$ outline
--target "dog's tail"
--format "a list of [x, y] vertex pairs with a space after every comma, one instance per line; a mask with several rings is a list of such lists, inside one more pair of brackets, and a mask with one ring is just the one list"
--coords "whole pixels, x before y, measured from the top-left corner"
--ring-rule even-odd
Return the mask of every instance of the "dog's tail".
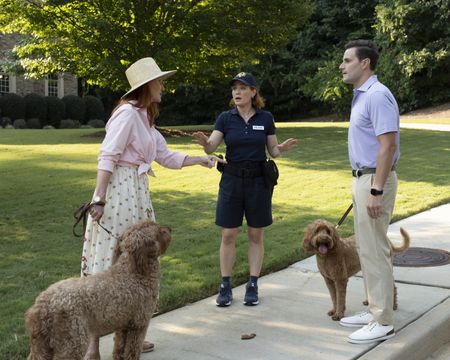
[[28, 360], [53, 359], [53, 351], [50, 345], [50, 335], [48, 329], [52, 327], [49, 323], [50, 319], [45, 307], [44, 305], [37, 302], [25, 313], [25, 327], [30, 339], [30, 352]]
[[410, 237], [407, 231], [402, 228], [400, 228], [400, 232], [402, 236], [403, 240], [403, 244], [399, 246], [394, 246], [391, 242], [393, 252], [396, 254], [401, 253], [407, 250], [410, 246]]

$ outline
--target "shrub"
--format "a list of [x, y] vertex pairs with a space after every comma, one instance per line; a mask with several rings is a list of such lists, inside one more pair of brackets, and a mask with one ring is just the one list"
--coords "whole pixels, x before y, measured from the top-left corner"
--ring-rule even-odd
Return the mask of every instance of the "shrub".
[[93, 128], [104, 128], [105, 126], [105, 122], [102, 120], [96, 119], [92, 119], [94, 120], [90, 120], [87, 125], [88, 125]]
[[21, 119], [25, 119], [25, 104], [24, 99], [20, 96], [16, 94], [12, 93], [7, 93], [0, 97], [1, 100], [0, 105], [2, 109], [2, 115], [11, 118], [12, 120]]
[[86, 111], [85, 116], [85, 123], [87, 123], [91, 120], [99, 119], [104, 120], [105, 116], [104, 106], [101, 100], [94, 96], [88, 95], [82, 98], [85, 104]]
[[45, 99], [47, 106], [47, 119], [46, 123], [56, 128], [59, 128], [61, 120], [65, 118], [66, 109], [65, 104], [62, 100], [56, 97], [47, 96]]
[[12, 123], [11, 119], [8, 117], [1, 117], [0, 120], [0, 126], [5, 127], [8, 125], [11, 125]]
[[27, 128], [32, 129], [41, 129], [42, 127], [40, 120], [37, 118], [31, 118], [26, 120], [26, 124]]
[[38, 118], [42, 124], [47, 124], [47, 104], [44, 97], [40, 95], [36, 94], [28, 94], [24, 97], [25, 105], [25, 119], [31, 119]]
[[25, 129], [26, 127], [26, 121], [23, 119], [16, 119], [15, 121], [14, 119], [13, 125], [15, 129]]
[[70, 119], [63, 119], [65, 120], [61, 120], [60, 125], [60, 129], [69, 129], [76, 128], [76, 124], [74, 120]]
[[80, 97], [73, 95], [67, 95], [62, 99], [66, 106], [66, 118], [81, 121], [79, 122], [84, 123], [85, 117], [86, 107], [84, 101]]

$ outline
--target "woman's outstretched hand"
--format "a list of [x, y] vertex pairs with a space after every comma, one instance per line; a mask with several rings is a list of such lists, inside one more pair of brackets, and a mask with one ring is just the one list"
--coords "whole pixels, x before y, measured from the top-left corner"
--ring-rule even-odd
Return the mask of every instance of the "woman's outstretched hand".
[[298, 142], [298, 139], [290, 138], [289, 138], [277, 146], [280, 151], [281, 152], [285, 152], [290, 150], [296, 146], [297, 146]]
[[206, 167], [211, 168], [215, 166], [216, 162], [219, 162], [225, 164], [227, 163], [226, 160], [220, 158], [214, 155], [208, 155], [204, 156], [199, 156], [200, 160], [199, 164]]
[[201, 131], [197, 131], [192, 134], [193, 139], [200, 145], [204, 147], [208, 144], [208, 137]]
[[211, 168], [215, 166], [216, 162], [219, 162], [225, 164], [227, 163], [226, 160], [221, 159], [218, 157], [214, 155], [206, 155], [202, 156], [187, 156], [184, 161], [183, 166], [184, 167], [185, 166], [200, 165], [209, 168]]

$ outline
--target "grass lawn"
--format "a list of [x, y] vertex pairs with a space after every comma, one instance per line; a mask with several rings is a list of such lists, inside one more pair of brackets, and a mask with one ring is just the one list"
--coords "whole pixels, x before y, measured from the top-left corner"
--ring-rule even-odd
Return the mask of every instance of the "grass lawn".
[[[24, 333], [23, 320], [24, 312], [30, 307], [38, 293], [60, 279], [79, 275], [82, 241], [72, 235], [73, 211], [92, 197], [96, 174], [96, 159], [101, 139], [92, 135], [99, 130], [87, 129], [71, 130], [0, 130], [0, 359], [25, 359], [28, 351], [28, 339]], [[347, 123], [279, 123], [278, 136], [280, 140], [295, 136], [300, 140], [299, 147], [277, 160], [281, 176], [273, 197], [274, 224], [267, 229], [265, 239], [266, 253], [263, 268], [265, 274], [284, 268], [306, 256], [301, 249], [304, 227], [314, 219], [325, 218], [336, 223], [350, 203], [351, 178], [347, 156]], [[150, 179], [152, 197], [158, 221], [172, 227], [173, 241], [167, 253], [161, 260], [162, 276], [159, 312], [165, 312], [217, 293], [220, 277], [218, 251], [221, 231], [214, 224], [215, 208], [219, 178], [219, 172], [196, 166], [179, 170], [167, 170], [155, 163], [154, 168], [157, 177]], [[402, 155], [398, 170], [400, 182], [394, 217], [394, 221], [450, 201], [450, 134], [445, 132], [402, 129]], [[238, 240], [238, 253], [232, 285], [244, 283], [248, 275], [245, 230]], [[188, 137], [168, 138], [169, 148], [193, 155], [202, 154], [201, 149]], [[340, 229], [343, 236], [352, 233], [352, 214]]]

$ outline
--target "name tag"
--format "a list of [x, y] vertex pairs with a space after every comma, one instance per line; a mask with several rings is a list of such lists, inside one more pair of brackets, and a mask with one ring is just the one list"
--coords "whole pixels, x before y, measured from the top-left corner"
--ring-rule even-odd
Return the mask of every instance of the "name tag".
[[253, 130], [264, 130], [264, 126], [254, 125], [252, 126]]

